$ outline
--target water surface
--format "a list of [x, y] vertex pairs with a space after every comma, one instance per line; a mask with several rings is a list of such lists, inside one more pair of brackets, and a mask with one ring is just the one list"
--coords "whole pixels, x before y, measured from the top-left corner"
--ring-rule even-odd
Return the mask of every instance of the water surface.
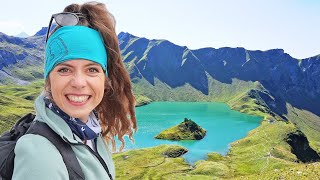
[[[230, 109], [227, 105], [222, 103], [200, 102], [154, 102], [148, 105], [136, 108], [136, 113], [138, 124], [138, 132], [134, 135], [135, 143], [134, 145], [126, 139], [126, 149], [135, 149], [156, 146], [162, 144], [177, 144], [185, 147], [190, 151], [183, 156], [188, 163], [194, 163], [195, 161], [207, 158], [207, 153], [212, 152], [217, 152], [223, 155], [227, 153], [230, 143], [242, 138], [246, 136], [249, 131], [259, 126], [261, 117], [253, 116], [241, 113]], [[178, 141], [160, 140], [154, 138], [159, 132], [183, 122], [184, 118], [191, 119], [203, 128], [207, 130], [206, 136], [201, 140], [190, 140]]]

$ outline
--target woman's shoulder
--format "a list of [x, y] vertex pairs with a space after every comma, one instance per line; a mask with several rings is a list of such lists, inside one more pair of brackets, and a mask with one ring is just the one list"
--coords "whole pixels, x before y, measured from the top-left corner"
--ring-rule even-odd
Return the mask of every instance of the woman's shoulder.
[[45, 179], [49, 177], [55, 177], [52, 179], [63, 179], [68, 177], [68, 173], [63, 161], [62, 157], [56, 147], [48, 140], [44, 137], [39, 135], [31, 134], [26, 134], [20, 138], [17, 142], [15, 149], [15, 154], [13, 179], [40, 179], [44, 178]]
[[16, 155], [21, 149], [23, 153], [30, 153], [30, 155], [35, 154], [39, 156], [40, 155], [41, 157], [42, 153], [40, 152], [53, 153], [59, 153], [59, 152], [51, 142], [46, 138], [40, 135], [32, 134], [25, 134], [18, 140], [16, 144], [15, 151]]

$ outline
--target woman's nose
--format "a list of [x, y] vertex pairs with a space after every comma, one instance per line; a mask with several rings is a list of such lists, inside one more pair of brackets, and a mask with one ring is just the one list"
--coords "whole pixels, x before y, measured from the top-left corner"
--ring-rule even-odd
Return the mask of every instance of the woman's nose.
[[71, 81], [71, 86], [75, 88], [83, 88], [87, 85], [86, 76], [82, 73], [75, 73]]

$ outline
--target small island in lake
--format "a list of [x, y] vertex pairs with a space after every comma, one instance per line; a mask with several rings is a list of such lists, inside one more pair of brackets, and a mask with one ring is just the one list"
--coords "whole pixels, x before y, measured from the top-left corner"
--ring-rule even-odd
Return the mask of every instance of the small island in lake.
[[206, 130], [202, 128], [193, 121], [190, 119], [185, 118], [183, 122], [178, 125], [172, 127], [163, 131], [154, 138], [160, 139], [173, 140], [199, 140], [203, 138], [206, 134]]

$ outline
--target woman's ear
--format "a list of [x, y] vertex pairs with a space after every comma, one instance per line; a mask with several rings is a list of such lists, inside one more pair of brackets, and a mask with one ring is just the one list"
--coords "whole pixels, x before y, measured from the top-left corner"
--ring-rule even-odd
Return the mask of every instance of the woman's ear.
[[50, 99], [54, 99], [52, 97], [51, 87], [51, 83], [50, 82], [49, 75], [45, 81], [44, 89], [46, 96], [50, 98]]
[[51, 87], [49, 86], [51, 86], [49, 78], [49, 75], [46, 80], [45, 79], [44, 90], [47, 92], [51, 91]]

